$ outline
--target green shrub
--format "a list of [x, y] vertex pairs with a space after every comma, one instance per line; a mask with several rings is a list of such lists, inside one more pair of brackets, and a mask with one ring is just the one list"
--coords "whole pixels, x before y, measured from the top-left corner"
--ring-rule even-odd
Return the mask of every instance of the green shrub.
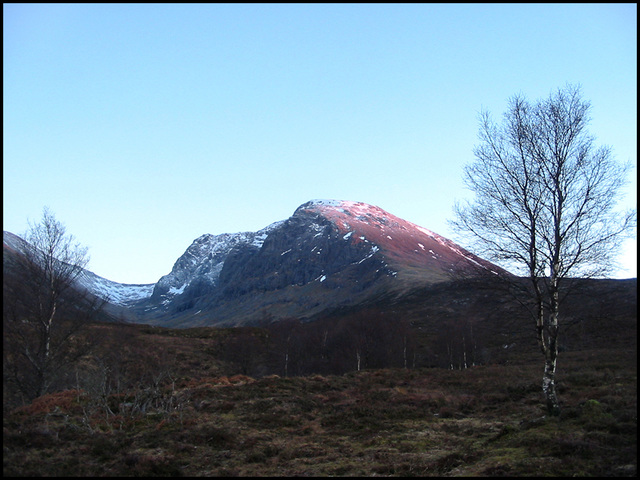
[[582, 407], [581, 417], [586, 423], [585, 427], [588, 429], [609, 429], [615, 422], [615, 417], [606, 411], [606, 407], [598, 401], [593, 399], [590, 399], [585, 402]]

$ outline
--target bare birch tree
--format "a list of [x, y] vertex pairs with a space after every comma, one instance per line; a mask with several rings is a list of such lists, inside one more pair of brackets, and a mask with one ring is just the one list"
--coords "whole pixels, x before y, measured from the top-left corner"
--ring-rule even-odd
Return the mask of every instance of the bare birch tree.
[[76, 281], [88, 262], [87, 249], [77, 244], [72, 236], [67, 234], [64, 227], [46, 207], [40, 222], [32, 225], [25, 235], [25, 240], [9, 261], [5, 257], [3, 288], [4, 371], [29, 400], [47, 392], [62, 368], [86, 350], [75, 335], [84, 324], [93, 319], [104, 303], [78, 287]]
[[615, 161], [609, 147], [595, 147], [593, 138], [586, 130], [589, 121], [590, 103], [582, 100], [579, 86], [567, 86], [532, 104], [520, 94], [512, 97], [501, 124], [496, 124], [486, 111], [480, 114], [480, 144], [474, 149], [475, 161], [465, 166], [464, 179], [466, 186], [476, 194], [474, 200], [455, 206], [456, 219], [451, 223], [459, 233], [466, 234], [479, 253], [525, 278], [528, 284], [526, 295], [534, 306], [537, 339], [545, 360], [542, 388], [549, 413], [557, 415], [560, 409], [556, 393], [555, 376], [558, 351], [558, 332], [560, 324], [561, 286], [573, 279], [605, 276], [611, 271], [622, 240], [632, 232], [636, 221], [635, 211], [617, 212], [615, 208], [630, 167]]

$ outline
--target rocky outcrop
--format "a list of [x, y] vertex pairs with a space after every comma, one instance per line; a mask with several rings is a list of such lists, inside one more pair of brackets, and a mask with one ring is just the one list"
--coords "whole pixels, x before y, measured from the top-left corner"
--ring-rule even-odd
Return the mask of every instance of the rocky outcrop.
[[230, 253], [237, 247], [245, 247], [251, 249], [259, 249], [270, 230], [276, 227], [278, 223], [269, 226], [257, 232], [243, 232], [232, 234], [223, 234], [217, 235], [205, 234], [195, 240], [175, 263], [170, 273], [162, 277], [156, 284], [150, 297], [144, 306], [147, 311], [157, 310], [168, 311], [183, 311], [193, 305], [196, 299], [213, 294], [216, 290], [222, 269]]

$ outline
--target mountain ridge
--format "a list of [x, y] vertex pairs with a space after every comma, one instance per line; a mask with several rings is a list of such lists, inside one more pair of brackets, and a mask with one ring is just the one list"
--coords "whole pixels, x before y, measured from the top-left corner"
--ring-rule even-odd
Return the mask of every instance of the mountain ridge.
[[[81, 286], [96, 295], [108, 299], [110, 312], [128, 321], [173, 327], [225, 325], [232, 326], [255, 324], [269, 318], [277, 319], [292, 316], [309, 319], [324, 311], [358, 303], [390, 291], [399, 291], [408, 285], [426, 285], [449, 281], [455, 273], [482, 270], [497, 275], [509, 273], [432, 231], [400, 218], [374, 205], [351, 201], [315, 199], [300, 205], [289, 218], [275, 222], [256, 232], [205, 234], [197, 238], [176, 261], [171, 271], [153, 284], [135, 285], [113, 282], [88, 271], [83, 272], [79, 280]], [[5, 245], [14, 248], [18, 237], [5, 231]]]

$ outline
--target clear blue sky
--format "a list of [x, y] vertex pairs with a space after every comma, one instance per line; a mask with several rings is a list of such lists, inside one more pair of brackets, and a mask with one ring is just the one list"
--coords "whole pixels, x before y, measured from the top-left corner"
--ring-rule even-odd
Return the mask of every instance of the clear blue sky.
[[[27, 220], [39, 221], [45, 204], [91, 254], [90, 271], [122, 283], [152, 283], [169, 272], [179, 256], [199, 235], [254, 231], [290, 216], [299, 205], [311, 199], [337, 199], [367, 202], [454, 240], [448, 224], [455, 201], [472, 196], [462, 184], [462, 166], [473, 160], [473, 148], [478, 142], [478, 113], [486, 108], [498, 119], [506, 109], [508, 98], [519, 92], [534, 101], [569, 83], [582, 85], [583, 98], [593, 105], [590, 129], [598, 145], [610, 145], [617, 159], [637, 165], [637, 4], [490, 5], [486, 4], [137, 4], [3, 4], [3, 229], [20, 235], [28, 229]], [[618, 277], [636, 277], [635, 243], [630, 241], [624, 269]], [[636, 207], [636, 169], [620, 207]]]

